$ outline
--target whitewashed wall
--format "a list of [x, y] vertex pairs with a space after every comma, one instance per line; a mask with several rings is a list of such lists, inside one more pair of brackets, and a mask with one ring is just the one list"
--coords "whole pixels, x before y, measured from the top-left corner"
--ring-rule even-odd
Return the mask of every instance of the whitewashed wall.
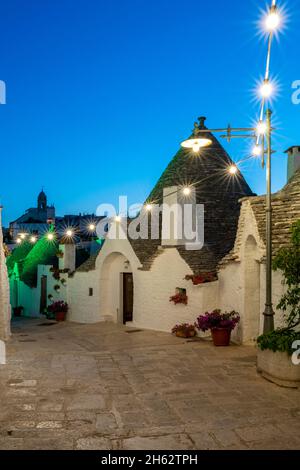
[[[69, 281], [68, 299], [70, 306], [69, 320], [84, 323], [91, 323], [105, 320], [122, 321], [122, 294], [121, 272], [132, 272], [134, 283], [134, 306], [132, 326], [169, 332], [176, 323], [183, 322], [193, 323], [198, 315], [218, 307], [218, 281], [194, 287], [193, 283], [184, 279], [187, 274], [192, 274], [189, 267], [174, 248], [167, 248], [157, 257], [150, 271], [139, 270], [140, 264], [128, 241], [124, 240], [115, 241], [111, 240], [105, 244], [97, 259], [96, 270], [85, 273], [76, 273]], [[177, 287], [186, 288], [188, 297], [188, 305], [176, 305], [168, 300], [174, 294]], [[94, 288], [94, 297], [88, 297], [89, 286]], [[127, 267], [125, 261], [130, 263]]]
[[[100, 285], [99, 278], [99, 273], [96, 271], [92, 271], [88, 272], [76, 272], [73, 277], [68, 278], [67, 284], [68, 294], [67, 300], [69, 305], [69, 312], [66, 320], [81, 323], [96, 323], [104, 320], [101, 316], [100, 309], [99, 289]], [[90, 296], [89, 288], [93, 288], [93, 295]]]
[[[241, 320], [240, 324], [233, 334], [233, 339], [239, 342], [247, 343], [253, 341], [257, 336], [263, 332], [263, 312], [265, 308], [266, 280], [265, 282], [265, 264], [260, 262], [265, 253], [265, 249], [264, 244], [259, 235], [255, 218], [249, 203], [246, 200], [242, 205], [241, 212], [235, 246], [233, 251], [236, 259], [224, 265], [219, 274], [219, 281], [220, 285], [219, 294], [219, 304], [222, 309], [227, 311], [234, 310], [238, 311], [241, 316]], [[273, 272], [273, 301], [275, 313], [275, 327], [282, 325], [283, 315], [281, 311], [275, 309], [284, 291], [283, 279], [280, 272]]]
[[[41, 279], [43, 275], [47, 276], [47, 303], [49, 306], [54, 301], [60, 300], [67, 301], [67, 284], [65, 287], [60, 280], [53, 279], [53, 273], [49, 270], [53, 267], [49, 265], [38, 265], [37, 280], [37, 288], [28, 287], [25, 283], [20, 281], [18, 284], [18, 304], [24, 307], [23, 315], [27, 317], [39, 317], [40, 313], [41, 284]], [[12, 304], [14, 307], [15, 299], [13, 276], [10, 281], [11, 291], [11, 298]], [[65, 278], [68, 284], [68, 278], [67, 274], [61, 274], [60, 279]], [[55, 284], [60, 286], [60, 290], [56, 291], [54, 288]], [[50, 293], [53, 297], [52, 301], [48, 299]]]
[[[156, 258], [150, 271], [139, 271], [136, 276], [136, 280], [134, 288], [134, 297], [135, 303], [134, 307], [133, 326], [144, 328], [169, 332], [175, 324], [185, 322], [194, 323], [197, 316], [207, 311], [218, 307], [217, 301], [218, 297], [218, 281], [197, 286], [193, 285], [192, 281], [185, 281], [185, 276], [192, 273], [189, 267], [179, 254], [176, 248], [167, 248]], [[188, 298], [188, 305], [178, 304], [169, 301], [170, 297], [175, 294], [175, 290], [177, 287], [186, 289]]]
[[7, 270], [6, 265], [6, 261], [3, 248], [2, 220], [2, 208], [0, 205], [0, 340], [7, 340], [10, 335], [10, 324], [11, 312], [10, 301], [9, 286]]

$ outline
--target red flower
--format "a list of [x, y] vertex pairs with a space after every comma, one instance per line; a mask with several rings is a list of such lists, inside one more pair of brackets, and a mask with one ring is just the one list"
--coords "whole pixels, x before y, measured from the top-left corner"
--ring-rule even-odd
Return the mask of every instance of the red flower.
[[170, 302], [174, 302], [175, 305], [180, 303], [186, 305], [187, 305], [188, 301], [188, 296], [187, 298], [186, 294], [185, 294], [178, 293], [173, 296], [171, 296], [169, 300]]

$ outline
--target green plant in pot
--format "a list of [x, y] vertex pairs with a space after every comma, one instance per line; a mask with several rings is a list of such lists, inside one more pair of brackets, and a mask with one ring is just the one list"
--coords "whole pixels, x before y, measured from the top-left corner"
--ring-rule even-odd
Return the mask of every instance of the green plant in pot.
[[47, 310], [49, 314], [55, 317], [56, 321], [65, 321], [67, 312], [68, 312], [68, 305], [66, 302], [62, 301], [56, 301], [49, 305]]
[[239, 322], [240, 321], [240, 317], [238, 313], [234, 311], [227, 313], [228, 312], [222, 313], [220, 309], [216, 309], [211, 312], [207, 312], [203, 315], [200, 315], [197, 319], [195, 324], [196, 328], [203, 332], [210, 330], [212, 335], [213, 342], [215, 346], [229, 346], [230, 343], [231, 333]]
[[293, 364], [292, 360], [292, 356], [297, 346], [297, 342], [300, 341], [300, 221], [297, 221], [292, 227], [291, 241], [290, 246], [281, 248], [278, 252], [273, 261], [273, 270], [282, 272], [286, 289], [277, 306], [284, 314], [284, 326], [276, 329], [272, 332], [259, 336], [257, 342], [259, 350], [258, 357], [258, 369], [265, 377], [270, 379], [281, 385], [292, 386], [297, 386], [298, 381], [300, 387], [300, 365]]

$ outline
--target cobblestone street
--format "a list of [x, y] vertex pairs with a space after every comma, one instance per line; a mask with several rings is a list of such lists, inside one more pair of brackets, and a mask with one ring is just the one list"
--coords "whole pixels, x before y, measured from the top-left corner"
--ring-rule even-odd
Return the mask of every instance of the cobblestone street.
[[149, 331], [132, 330], [110, 323], [82, 325], [68, 323], [45, 325], [44, 320], [22, 320], [13, 325], [14, 334], [8, 346], [8, 365], [0, 368], [0, 421], [0, 449], [165, 449], [169, 450], [204, 449], [300, 449], [300, 390], [280, 388], [262, 379], [257, 373], [255, 348], [232, 346], [228, 348], [216, 348], [207, 340], [185, 340], [173, 337], [169, 334]]

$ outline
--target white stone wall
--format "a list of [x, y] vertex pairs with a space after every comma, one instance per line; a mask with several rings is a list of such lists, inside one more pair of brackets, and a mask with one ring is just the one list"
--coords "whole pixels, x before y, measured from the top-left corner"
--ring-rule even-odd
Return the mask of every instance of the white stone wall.
[[[166, 248], [155, 260], [150, 271], [139, 271], [136, 275], [136, 279], [134, 287], [134, 298], [135, 302], [133, 320], [133, 326], [150, 329], [169, 332], [175, 324], [185, 322], [194, 323], [197, 316], [207, 311], [218, 307], [218, 281], [197, 286], [193, 285], [192, 281], [187, 281], [184, 279], [187, 274], [192, 274], [191, 270], [175, 248]], [[178, 304], [169, 301], [170, 297], [175, 294], [175, 290], [177, 287], [186, 289], [188, 298], [188, 305]]]
[[[99, 273], [95, 271], [88, 272], [76, 272], [73, 277], [68, 278], [67, 285], [67, 299], [69, 306], [69, 310], [67, 320], [80, 323], [95, 323], [103, 321], [100, 310], [99, 287], [100, 289]], [[89, 288], [93, 289], [93, 295], [90, 296]]]
[[[194, 286], [191, 281], [185, 281], [185, 276], [192, 273], [189, 267], [181, 257], [175, 248], [165, 248], [154, 262], [150, 272], [137, 269], [141, 266], [128, 240], [109, 240], [105, 244], [97, 259], [95, 270], [87, 273], [78, 272], [68, 281], [68, 299], [70, 306], [69, 320], [84, 323], [90, 323], [102, 321], [109, 319], [118, 322], [122, 322], [122, 291], [121, 272], [132, 272], [134, 283], [134, 301], [133, 320], [131, 326], [169, 332], [176, 323], [187, 322], [193, 323], [198, 315], [218, 307], [218, 281], [200, 286]], [[169, 301], [170, 296], [174, 295], [177, 287], [186, 288], [188, 297], [188, 305], [175, 305]], [[93, 297], [88, 297], [89, 287], [93, 287], [94, 291]], [[130, 262], [127, 267], [126, 261]]]
[[244, 342], [243, 333], [244, 310], [243, 293], [244, 287], [240, 264], [234, 263], [229, 263], [224, 270], [219, 271], [219, 299], [218, 303], [220, 308], [224, 311], [228, 311], [236, 310], [241, 316], [241, 322], [232, 333], [232, 339], [238, 342]]
[[[40, 313], [41, 285], [41, 279], [43, 275], [47, 276], [47, 306], [54, 301], [60, 300], [67, 301], [68, 291], [67, 292], [68, 284], [68, 274], [60, 274], [60, 280], [53, 279], [53, 273], [49, 270], [53, 267], [50, 265], [38, 265], [37, 280], [37, 288], [31, 288], [21, 281], [18, 282], [18, 304], [24, 307], [23, 315], [27, 317], [39, 317]], [[11, 278], [10, 287], [11, 285], [11, 298], [12, 306], [15, 306], [14, 301], [15, 295], [14, 290], [15, 288], [13, 278]], [[57, 285], [61, 286], [59, 292], [53, 288]], [[62, 278], [66, 279], [66, 285], [61, 284], [61, 280]], [[49, 293], [54, 297], [51, 301], [48, 298]]]
[[[23, 306], [24, 308], [22, 315], [29, 317], [36, 317], [39, 315], [40, 299], [40, 290], [35, 288], [31, 288], [24, 283], [20, 281], [18, 283], [18, 302], [19, 306]], [[14, 292], [15, 286], [13, 285], [13, 281], [11, 281], [11, 288], [12, 296], [14, 298]], [[16, 306], [12, 298], [12, 305], [14, 307]]]
[[[261, 261], [265, 253], [265, 249], [264, 244], [259, 235], [255, 218], [250, 205], [248, 201], [244, 201], [242, 205], [238, 231], [234, 249], [232, 255], [232, 260], [223, 265], [219, 273], [219, 304], [222, 309], [227, 311], [234, 310], [238, 311], [241, 316], [241, 322], [237, 329], [233, 332], [233, 339], [239, 342], [247, 343], [253, 341], [257, 336], [263, 332], [263, 312], [265, 308], [266, 281], [265, 277], [265, 265]], [[273, 304], [275, 312], [275, 327], [282, 325], [283, 315], [281, 311], [275, 309], [284, 291], [282, 275], [278, 272], [273, 272]]]
[[69, 269], [71, 273], [75, 271], [76, 259], [76, 248], [75, 244], [71, 243], [68, 244], [63, 244], [59, 245], [59, 249], [63, 254], [63, 255], [59, 260], [59, 269], [63, 270], [65, 269]]
[[2, 207], [0, 207], [0, 340], [4, 341], [8, 339], [10, 335], [10, 328], [11, 310], [10, 303], [9, 286], [7, 270], [6, 265], [6, 261], [3, 248], [2, 220]]

